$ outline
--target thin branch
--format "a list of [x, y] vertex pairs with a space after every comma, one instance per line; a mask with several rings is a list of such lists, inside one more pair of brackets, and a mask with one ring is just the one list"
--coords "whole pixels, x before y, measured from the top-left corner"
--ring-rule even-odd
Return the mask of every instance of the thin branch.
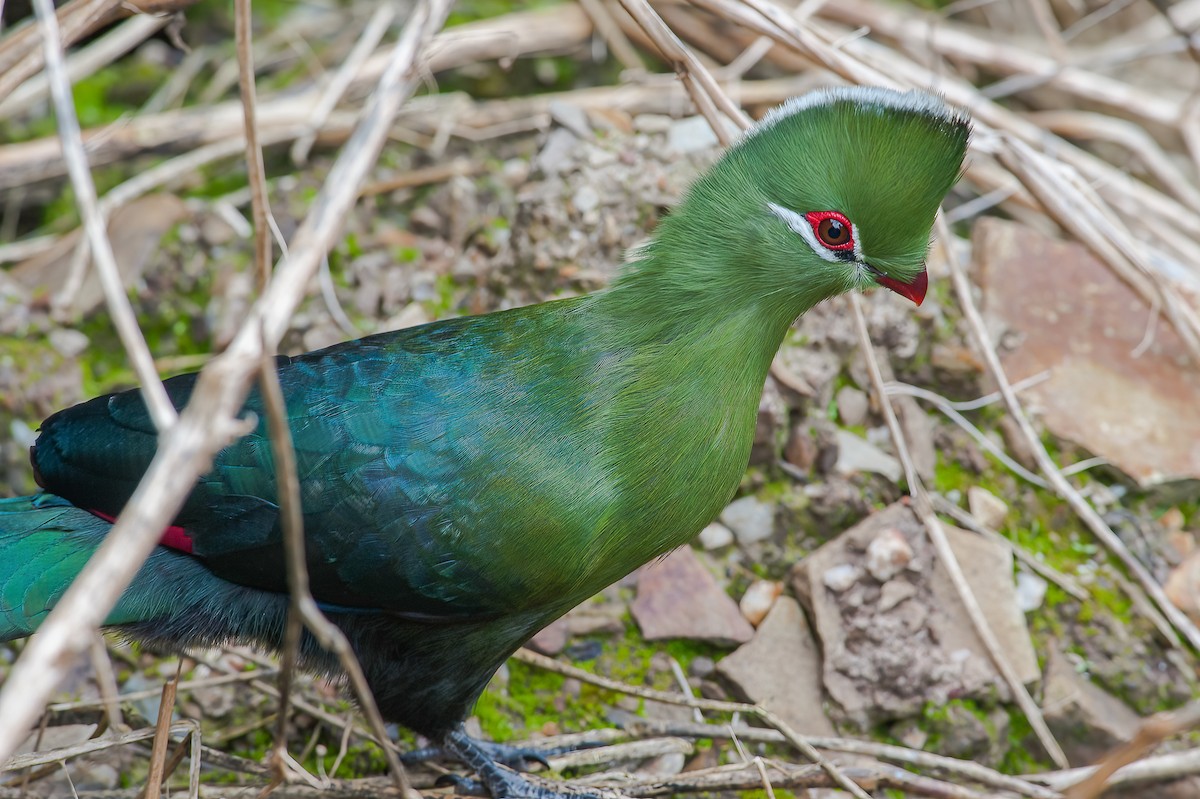
[[295, 141], [290, 151], [291, 160], [298, 165], [306, 164], [309, 153], [316, 140], [316, 135], [348, 88], [358, 72], [386, 33], [394, 18], [394, 8], [389, 4], [383, 4], [376, 8], [355, 45], [338, 69], [313, 108], [307, 124], [309, 131]]
[[[820, 736], [805, 736], [812, 745], [821, 749], [860, 755], [897, 762], [923, 769], [933, 769], [1000, 790], [1004, 790], [1035, 799], [1060, 799], [1058, 793], [1020, 778], [1003, 774], [976, 762], [900, 746], [848, 738]], [[692, 722], [665, 721], [631, 716], [622, 726], [632, 735], [679, 736], [694, 738], [724, 739], [736, 737], [746, 741], [769, 743], [784, 743], [787, 739], [778, 730], [740, 725], [735, 727], [727, 724], [707, 724]]]
[[718, 116], [718, 110], [742, 130], [748, 128], [751, 123], [748, 116], [730, 100], [710, 73], [696, 57], [679, 39], [650, 6], [647, 0], [620, 0], [623, 6], [653, 40], [665, 59], [671, 63], [699, 111], [709, 123], [722, 146], [728, 146], [732, 141], [724, 124]]
[[[170, 15], [142, 15], [130, 18], [66, 59], [66, 68], [69, 79], [73, 82], [93, 74], [121, 57], [166, 26], [170, 21]], [[48, 90], [48, 73], [39, 73], [20, 86], [0, 103], [0, 118], [10, 118], [26, 112], [44, 99]]]
[[234, 0], [235, 35], [240, 92], [244, 116], [245, 155], [248, 183], [251, 190], [251, 204], [254, 233], [254, 260], [259, 292], [264, 291], [270, 278], [272, 256], [271, 235], [267, 221], [270, 212], [268, 203], [264, 162], [258, 138], [256, 91], [252, 45], [252, 24], [250, 0]]
[[899, 395], [911, 396], [931, 403], [948, 418], [969, 434], [976, 443], [1011, 471], [1026, 481], [1043, 488], [1048, 488], [1046, 481], [1023, 467], [1012, 458], [999, 446], [954, 408], [949, 401], [934, 392], [915, 386], [893, 382], [885, 385], [885, 391], [888, 396]]
[[153, 740], [149, 772], [144, 793], [144, 799], [159, 799], [166, 766], [166, 754], [172, 717], [177, 691], [179, 674], [177, 669], [176, 674], [163, 685], [158, 711], [155, 735]]
[[627, 70], [639, 72], [644, 71], [645, 66], [636, 50], [610, 12], [609, 7], [601, 0], [579, 0], [579, 4], [591, 21], [597, 34], [603, 39], [612, 54], [622, 65]]
[[[91, 739], [77, 744], [38, 752], [25, 753], [11, 757], [5, 762], [0, 763], [0, 772], [13, 771], [29, 767], [64, 761], [71, 758], [81, 756], [140, 741], [149, 740], [155, 737], [157, 729], [153, 727], [145, 728], [109, 737]], [[184, 734], [199, 730], [195, 721], [187, 720], [171, 724], [168, 730], [169, 734]]]
[[[279, 678], [280, 704], [276, 737], [276, 755], [286, 754], [290, 688], [298, 657], [302, 627], [307, 627], [321, 644], [337, 654], [376, 736], [381, 740], [388, 740], [385, 725], [361, 667], [345, 635], [321, 613], [309, 589], [299, 481], [293, 444], [283, 393], [269, 345], [265, 343], [259, 376], [265, 404], [273, 458], [275, 463], [290, 595], [290, 604]], [[410, 796], [411, 787], [403, 767], [391, 748], [382, 748], [396, 787], [404, 797]]]
[[90, 650], [91, 662], [100, 694], [100, 703], [103, 707], [109, 727], [115, 731], [121, 731], [129, 729], [122, 717], [118, 697], [119, 691], [112, 663], [103, 636], [97, 632], [93, 637]]
[[1018, 560], [1026, 567], [1059, 587], [1065, 592], [1080, 602], [1091, 602], [1091, 596], [1072, 578], [1045, 564], [1036, 556], [1017, 545], [1001, 534], [983, 524], [977, 517], [938, 494], [932, 494], [930, 498], [935, 510], [948, 516], [967, 529], [972, 530], [1009, 549]]
[[885, 385], [870, 339], [859, 295], [852, 291], [848, 296], [854, 314], [861, 350], [866, 361], [872, 383], [882, 400], [880, 404], [898, 456], [903, 466], [913, 502], [913, 510], [924, 524], [940, 561], [955, 588], [980, 640], [1048, 755], [1061, 769], [1068, 766], [1067, 758], [1047, 725], [1041, 712], [1005, 654], [965, 578], [909, 454], [903, 432], [886, 392]]
[[837, 785], [857, 796], [862, 796], [861, 789], [845, 776], [838, 767], [814, 749], [808, 741], [793, 730], [776, 715], [760, 705], [706, 699], [683, 694], [677, 694], [631, 685], [564, 664], [528, 649], [523, 648], [514, 653], [513, 659], [556, 673], [562, 674], [602, 688], [665, 703], [681, 705], [702, 710], [743, 714], [757, 717], [774, 727], [795, 747], [828, 773]]

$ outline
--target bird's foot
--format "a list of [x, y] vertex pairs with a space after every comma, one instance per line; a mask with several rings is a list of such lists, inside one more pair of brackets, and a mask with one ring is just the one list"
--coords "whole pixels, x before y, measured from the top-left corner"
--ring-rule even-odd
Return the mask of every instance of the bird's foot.
[[[480, 741], [472, 739], [473, 743], [477, 746], [493, 761], [516, 771], [524, 772], [533, 764], [539, 764], [549, 769], [548, 758], [575, 751], [575, 747], [554, 747], [538, 748]], [[429, 746], [402, 754], [400, 759], [404, 765], [414, 765], [448, 757], [458, 759], [457, 755], [445, 746]]]
[[[600, 794], [536, 784], [515, 771], [506, 761], [515, 762], [518, 768], [526, 762], [540, 762], [546, 765], [546, 758], [560, 752], [546, 749], [536, 750], [481, 742], [472, 738], [459, 726], [444, 736], [441, 749], [462, 762], [477, 774], [479, 780], [453, 775], [445, 775], [437, 781], [440, 785], [453, 784], [463, 793], [489, 795], [494, 799], [605, 799]], [[562, 751], [573, 751], [570, 747]]]
[[610, 799], [609, 796], [582, 790], [537, 784], [522, 775], [497, 765], [497, 774], [485, 781], [454, 774], [441, 775], [435, 783], [436, 787], [454, 786], [457, 794], [500, 799]]
[[[468, 740], [492, 761], [519, 772], [525, 772], [534, 764], [539, 764], [546, 768], [550, 768], [549, 759], [558, 756], [598, 746], [604, 744], [587, 742], [569, 746], [544, 746], [540, 747], [515, 745], [482, 741], [466, 736]], [[462, 760], [460, 756], [447, 745], [435, 745], [414, 750], [401, 755], [401, 760], [404, 765], [414, 765], [449, 757]]]

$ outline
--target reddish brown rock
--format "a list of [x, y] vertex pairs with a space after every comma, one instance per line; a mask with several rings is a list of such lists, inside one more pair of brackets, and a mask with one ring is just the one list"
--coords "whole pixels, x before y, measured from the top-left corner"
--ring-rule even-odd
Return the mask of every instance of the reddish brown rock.
[[647, 640], [681, 638], [708, 641], [723, 645], [743, 644], [752, 638], [754, 630], [742, 615], [737, 605], [721, 588], [690, 547], [685, 546], [674, 551], [664, 558], [642, 567], [639, 574], [637, 595], [630, 612]]
[[[1200, 391], [1200, 370], [1171, 326], [1162, 319], [1152, 320], [1149, 305], [1081, 245], [1059, 241], [1014, 223], [988, 218], [977, 223], [972, 243], [985, 314], [1015, 335], [1016, 347], [1001, 354], [1004, 368], [1014, 382], [1049, 370], [1050, 377], [1021, 394], [1054, 434], [1075, 442], [1100, 455], [1145, 486], [1180, 478], [1200, 478], [1200, 415], [1194, 411]], [[1149, 346], [1142, 347], [1150, 325], [1154, 325]]]
[[734, 688], [735, 692], [748, 701], [760, 704], [777, 714], [799, 733], [809, 735], [834, 735], [836, 730], [823, 711], [821, 658], [809, 626], [798, 603], [790, 597], [782, 596], [776, 601], [752, 640], [718, 663], [717, 670]]

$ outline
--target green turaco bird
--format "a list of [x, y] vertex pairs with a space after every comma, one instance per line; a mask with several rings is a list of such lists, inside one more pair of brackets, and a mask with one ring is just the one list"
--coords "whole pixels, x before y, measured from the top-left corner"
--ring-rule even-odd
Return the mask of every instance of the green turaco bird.
[[[479, 316], [441, 321], [278, 360], [297, 455], [312, 592], [352, 642], [384, 716], [426, 735], [473, 768], [494, 797], [555, 796], [495, 761], [506, 752], [467, 737], [462, 722], [499, 664], [541, 627], [640, 565], [690, 540], [730, 500], [748, 461], [760, 395], [769, 366], [790, 324], [816, 302], [878, 283], [919, 304], [927, 288], [923, 262], [936, 209], [960, 172], [969, 133], [968, 119], [929, 94], [873, 88], [842, 88], [811, 93], [776, 108], [742, 137], [691, 189], [609, 288], [589, 295]], [[259, 394], [251, 393], [244, 406], [260, 418], [258, 430], [221, 451], [106, 622], [125, 636], [167, 647], [237, 641], [278, 648], [288, 603], [275, 477]], [[31, 456], [43, 494], [0, 501], [0, 640], [32, 634], [105, 535], [151, 461], [157, 440], [141, 396], [133, 391], [98, 397], [45, 420]], [[335, 659], [307, 640], [302, 657], [311, 670], [336, 672]], [[165, 382], [176, 406], [186, 403], [196, 378], [186, 374]]]

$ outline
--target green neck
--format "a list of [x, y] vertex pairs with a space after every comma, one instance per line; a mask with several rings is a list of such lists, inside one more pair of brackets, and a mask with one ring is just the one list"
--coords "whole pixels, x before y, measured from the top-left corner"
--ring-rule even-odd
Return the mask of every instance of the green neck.
[[802, 294], [799, 278], [795, 287], [772, 288], [756, 284], [762, 279], [749, 268], [739, 268], [752, 262], [736, 251], [715, 249], [701, 253], [692, 248], [672, 247], [670, 239], [662, 235], [626, 264], [620, 276], [608, 290], [592, 295], [595, 310], [601, 318], [611, 320], [610, 330], [621, 346], [657, 349], [665, 360], [681, 359], [693, 362], [701, 374], [715, 371], [719, 383], [729, 378], [724, 372], [733, 364], [741, 374], [743, 367], [753, 363], [758, 388], [791, 323], [822, 297], [809, 297]]
[[689, 540], [730, 500], [747, 463], [761, 391], [772, 360], [794, 318], [806, 308], [766, 303], [759, 294], [701, 282], [714, 271], [693, 259], [681, 263], [651, 249], [608, 290], [589, 297], [593, 307], [587, 322], [603, 329], [606, 350], [624, 353], [604, 368], [605, 382], [615, 389], [609, 420], [622, 420], [608, 428], [611, 473], [621, 475], [624, 501], [608, 522], [626, 530], [620, 534], [598, 534], [585, 556], [598, 566], [612, 564], [613, 572], [601, 574], [597, 581], [621, 578], [629, 563], [646, 561]]

